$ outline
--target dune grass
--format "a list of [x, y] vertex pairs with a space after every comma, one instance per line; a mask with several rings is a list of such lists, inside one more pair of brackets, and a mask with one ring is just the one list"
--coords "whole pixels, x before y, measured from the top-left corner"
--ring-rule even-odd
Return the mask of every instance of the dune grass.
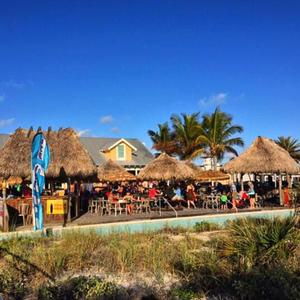
[[[69, 232], [60, 237], [15, 239], [0, 242], [0, 292], [21, 300], [26, 294], [43, 295], [43, 299], [58, 299], [62, 296], [57, 292], [68, 293], [69, 288], [82, 290], [81, 299], [100, 299], [108, 287], [117, 293], [121, 290], [112, 283], [108, 283], [99, 278], [81, 278], [81, 280], [69, 281], [75, 276], [85, 273], [91, 276], [107, 274], [121, 275], [128, 274], [133, 278], [138, 274], [151, 278], [158, 282], [162, 282], [165, 275], [179, 278], [180, 285], [165, 291], [164, 298], [177, 299], [175, 298], [191, 299], [196, 295], [210, 294], [215, 295], [226, 295], [235, 299], [250, 299], [264, 297], [264, 299], [294, 299], [300, 296], [300, 269], [299, 224], [297, 218], [268, 220], [256, 219], [244, 219], [226, 224], [225, 234], [211, 233], [212, 239], [205, 241], [199, 238], [204, 230], [220, 230], [220, 227], [213, 224], [198, 224], [189, 231], [180, 228], [174, 229], [166, 228], [157, 232], [137, 233], [113, 233], [109, 235], [98, 235], [92, 231], [82, 233], [74, 231]], [[276, 287], [269, 288], [276, 283]], [[85, 285], [90, 286], [90, 290]]]

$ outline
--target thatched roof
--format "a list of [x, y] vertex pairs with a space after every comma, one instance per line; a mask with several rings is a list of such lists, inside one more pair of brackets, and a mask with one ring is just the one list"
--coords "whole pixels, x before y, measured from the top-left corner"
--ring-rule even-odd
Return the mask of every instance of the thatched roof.
[[98, 167], [98, 176], [99, 180], [112, 182], [119, 181], [126, 181], [135, 180], [136, 178], [134, 175], [126, 171], [123, 167], [119, 165], [115, 162], [110, 159]]
[[224, 165], [224, 170], [231, 173], [282, 173], [295, 174], [299, 173], [299, 166], [294, 159], [290, 156], [288, 152], [276, 144], [273, 140], [266, 138], [262, 137], [258, 137], [248, 149], [239, 156]]
[[194, 173], [192, 169], [185, 163], [177, 160], [177, 159], [171, 157], [165, 153], [162, 153], [161, 155], [151, 162], [144, 167], [140, 172], [138, 176], [139, 179], [154, 180], [180, 180], [189, 179], [194, 177]]
[[230, 179], [230, 175], [223, 172], [219, 170], [203, 170], [199, 172], [197, 177], [196, 180], [205, 182], [218, 181], [228, 180]]
[[[51, 131], [45, 132], [44, 134], [49, 145], [51, 154], [51, 160], [49, 165], [49, 169], [46, 175], [48, 177], [58, 178], [62, 175], [70, 177], [85, 177], [93, 175], [96, 172], [95, 167], [90, 157], [85, 149], [81, 144], [74, 130], [69, 128], [65, 128], [58, 131], [59, 132]], [[25, 178], [31, 176], [31, 143], [36, 132], [31, 130], [17, 129], [6, 142], [0, 152], [0, 176], [7, 178], [14, 176]]]
[[68, 177], [88, 177], [93, 175], [97, 173], [96, 167], [87, 151], [81, 143], [78, 136], [74, 130], [70, 128], [66, 128], [58, 131], [57, 136], [57, 141], [58, 145], [53, 145], [52, 148], [50, 143], [50, 151], [54, 152], [56, 147], [59, 152], [57, 154], [60, 166], [61, 166], [60, 173], [62, 168], [65, 173]]
[[230, 180], [230, 175], [223, 172], [219, 170], [204, 170], [197, 166], [193, 163], [190, 161], [185, 161], [185, 164], [189, 166], [194, 172], [194, 176], [193, 178], [197, 181], [207, 182], [216, 181]]

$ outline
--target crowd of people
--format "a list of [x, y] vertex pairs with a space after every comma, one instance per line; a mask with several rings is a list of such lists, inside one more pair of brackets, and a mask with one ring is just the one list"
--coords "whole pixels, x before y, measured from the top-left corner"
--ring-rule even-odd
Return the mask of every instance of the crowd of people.
[[[244, 190], [240, 185], [236, 185], [233, 181], [225, 185], [218, 183], [214, 185], [207, 183], [198, 183], [191, 181], [172, 182], [156, 181], [134, 181], [132, 182], [100, 183], [96, 184], [88, 183], [79, 183], [71, 185], [70, 192], [75, 195], [79, 195], [80, 199], [80, 210], [83, 212], [88, 210], [89, 200], [100, 198], [112, 201], [116, 201], [123, 199], [130, 203], [139, 200], [147, 199], [159, 201], [159, 206], [164, 207], [169, 204], [177, 208], [181, 208], [185, 207], [189, 209], [201, 208], [206, 196], [215, 196], [218, 200], [220, 209], [235, 209], [248, 207], [255, 208], [257, 204], [257, 193], [260, 193], [261, 187], [254, 184], [250, 181], [244, 184]], [[8, 188], [6, 194], [6, 198], [21, 197], [31, 197], [31, 190], [29, 185], [16, 184]], [[284, 189], [284, 203], [287, 207], [291, 201], [287, 189]], [[69, 190], [61, 190], [62, 194], [68, 195]], [[46, 188], [45, 193], [50, 192]]]
[[121, 199], [131, 203], [135, 201], [146, 199], [159, 201], [159, 206], [164, 207], [169, 204], [176, 208], [181, 208], [185, 207], [189, 209], [202, 208], [202, 203], [207, 195], [213, 195], [219, 200], [221, 209], [233, 208], [234, 209], [247, 207], [254, 208], [256, 201], [256, 195], [253, 183], [249, 182], [246, 186], [245, 190], [241, 190], [241, 188], [236, 186], [233, 182], [227, 185], [223, 185], [219, 183], [214, 186], [210, 184], [205, 185], [189, 181], [185, 181], [174, 183], [169, 182], [147, 181], [136, 181], [134, 182], [124, 182], [111, 184], [109, 183], [104, 183], [94, 186], [88, 185], [83, 185], [80, 195], [81, 199], [81, 207], [83, 211], [87, 209], [89, 199], [94, 199], [101, 198], [112, 202]]

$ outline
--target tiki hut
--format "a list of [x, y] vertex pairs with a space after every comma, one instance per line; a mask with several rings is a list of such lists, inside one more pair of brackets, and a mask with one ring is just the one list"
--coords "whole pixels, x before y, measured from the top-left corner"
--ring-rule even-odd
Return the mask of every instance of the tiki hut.
[[137, 179], [134, 175], [126, 171], [123, 167], [119, 165], [115, 162], [110, 159], [98, 167], [98, 179], [102, 181], [114, 182], [119, 181], [129, 181]]
[[161, 155], [151, 162], [144, 167], [139, 173], [138, 178], [144, 180], [179, 180], [192, 179], [194, 176], [194, 172], [187, 164], [176, 159], [171, 157], [165, 153], [162, 153]]
[[299, 166], [294, 159], [290, 156], [288, 152], [276, 144], [273, 140], [266, 138], [262, 137], [258, 137], [248, 149], [243, 153], [239, 156], [230, 161], [224, 165], [224, 170], [230, 173], [278, 173], [295, 174], [299, 173]]
[[[74, 130], [69, 128], [65, 129], [62, 129], [57, 132], [49, 130], [44, 134], [49, 145], [51, 154], [51, 158], [48, 171], [46, 176], [52, 178], [58, 178], [63, 175], [67, 177], [84, 177], [91, 176], [96, 173], [96, 169], [91, 158], [85, 149], [81, 144]], [[11, 136], [0, 151], [0, 176], [7, 178], [11, 176], [19, 177], [24, 179], [31, 176], [31, 145], [35, 132], [32, 130], [17, 129]]]
[[31, 146], [29, 140], [29, 132], [23, 129], [17, 129], [10, 137], [8, 141], [6, 142], [4, 146], [0, 151], [0, 176], [7, 179], [11, 176], [19, 177], [24, 178], [31, 176], [30, 148]]
[[193, 163], [190, 161], [185, 161], [185, 164], [189, 166], [194, 172], [194, 177], [193, 177], [196, 181], [203, 182], [222, 181], [228, 180], [230, 179], [230, 175], [223, 172], [219, 170], [204, 170], [197, 166]]
[[230, 175], [223, 172], [219, 170], [201, 170], [197, 175], [196, 180], [199, 181], [205, 182], [220, 181], [225, 181], [230, 179]]
[[[89, 177], [95, 175], [97, 171], [95, 166], [90, 156], [87, 151], [81, 143], [78, 136], [74, 130], [70, 128], [58, 130], [56, 145], [50, 145], [50, 151], [52, 151], [55, 156], [55, 148], [58, 151], [57, 156], [60, 168], [60, 172], [64, 172], [67, 177], [79, 177], [84, 178]], [[54, 176], [58, 173], [56, 168]]]

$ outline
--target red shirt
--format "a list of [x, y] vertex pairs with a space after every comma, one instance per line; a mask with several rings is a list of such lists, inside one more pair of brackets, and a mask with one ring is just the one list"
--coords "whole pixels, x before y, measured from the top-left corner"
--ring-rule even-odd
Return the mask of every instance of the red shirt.
[[154, 188], [153, 188], [149, 190], [149, 194], [148, 194], [150, 199], [151, 199], [155, 198], [157, 194], [157, 190]]

